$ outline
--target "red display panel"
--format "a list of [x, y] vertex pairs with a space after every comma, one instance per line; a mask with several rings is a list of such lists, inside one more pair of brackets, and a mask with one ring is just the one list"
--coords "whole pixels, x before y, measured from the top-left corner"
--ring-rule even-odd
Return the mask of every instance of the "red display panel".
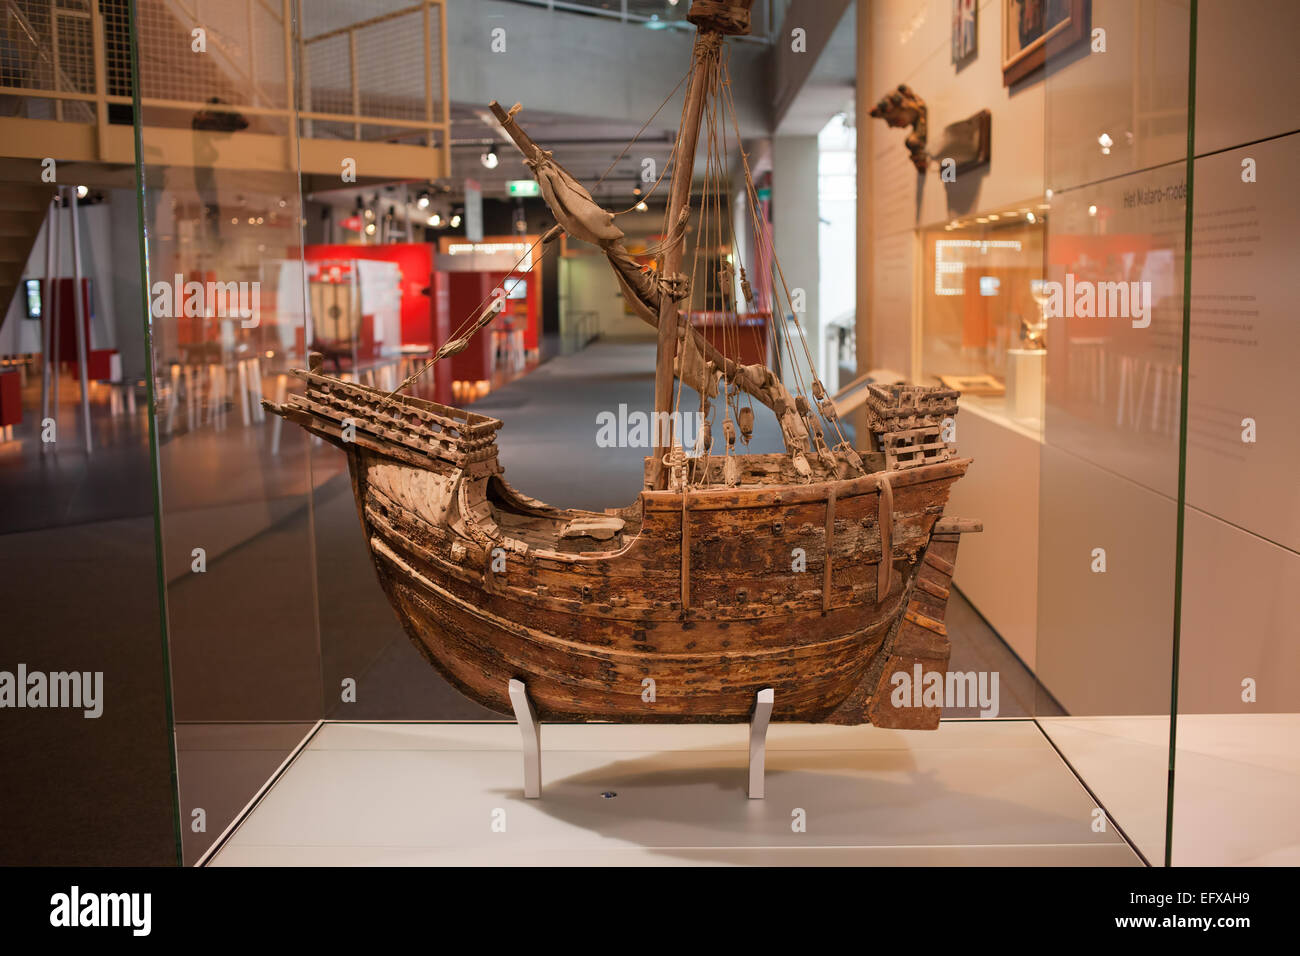
[[304, 256], [308, 261], [362, 259], [392, 262], [398, 265], [401, 275], [401, 345], [420, 345], [434, 347], [442, 343], [435, 334], [433, 302], [431, 298], [433, 270], [433, 245], [426, 243], [396, 243], [370, 246], [341, 244], [307, 245]]

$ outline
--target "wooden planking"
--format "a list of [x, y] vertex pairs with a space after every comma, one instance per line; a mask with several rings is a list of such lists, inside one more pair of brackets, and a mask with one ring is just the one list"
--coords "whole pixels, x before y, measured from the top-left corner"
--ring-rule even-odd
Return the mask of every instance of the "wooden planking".
[[834, 549], [836, 491], [832, 488], [828, 495], [826, 503], [825, 535], [823, 565], [822, 608], [823, 613], [830, 610], [832, 591], [832, 576]]
[[[941, 608], [909, 599], [911, 595], [939, 596], [914, 585], [945, 559], [931, 544], [950, 486], [965, 468], [926, 466], [924, 480], [903, 480], [902, 473], [832, 483], [815, 493], [761, 495], [753, 508], [699, 507], [708, 491], [668, 496], [675, 508], [653, 507], [656, 493], [643, 494], [639, 525], [622, 549], [574, 555], [527, 545], [529, 520], [554, 530], [573, 514], [524, 498], [494, 477], [462, 478], [450, 503], [436, 504], [447, 485], [432, 486], [429, 506], [412, 508], [424, 485], [400, 476], [406, 465], [385, 454], [353, 446], [354, 484], [381, 580], [406, 629], [423, 654], [465, 694], [503, 713], [510, 713], [505, 687], [512, 676], [526, 681], [544, 719], [657, 721], [662, 720], [745, 721], [756, 689], [772, 685], [783, 700], [778, 719], [866, 721], [870, 694], [913, 630], [930, 634], [923, 621], [941, 621]], [[496, 546], [507, 549], [507, 574], [490, 573], [490, 554]], [[659, 705], [650, 709], [641, 698], [641, 679], [654, 678]], [[881, 563], [902, 578], [877, 599]], [[789, 555], [796, 545], [807, 551], [807, 571], [791, 571]], [[889, 551], [881, 549], [882, 498]], [[865, 696], [867, 702], [850, 708], [844, 702]]]
[[888, 556], [888, 559], [882, 558], [878, 565], [877, 595], [882, 596], [888, 595], [892, 587], [893, 568], [892, 555], [894, 528], [893, 505], [893, 487], [888, 477], [882, 477], [878, 499], [878, 532], [880, 537], [882, 556]]

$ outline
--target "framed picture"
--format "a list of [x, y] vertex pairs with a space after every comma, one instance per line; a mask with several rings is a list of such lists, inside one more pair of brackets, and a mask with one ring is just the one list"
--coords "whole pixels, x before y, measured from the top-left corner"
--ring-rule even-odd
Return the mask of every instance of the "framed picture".
[[957, 65], [975, 54], [977, 50], [977, 20], [978, 12], [976, 0], [952, 0], [951, 62]]
[[1004, 86], [1010, 86], [1044, 66], [1049, 55], [1057, 55], [1089, 35], [1090, 0], [1002, 0], [1003, 68]]

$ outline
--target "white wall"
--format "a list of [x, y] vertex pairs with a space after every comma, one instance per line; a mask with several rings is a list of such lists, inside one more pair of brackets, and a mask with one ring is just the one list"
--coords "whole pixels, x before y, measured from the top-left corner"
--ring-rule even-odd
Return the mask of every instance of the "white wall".
[[[954, 217], [1038, 197], [1043, 194], [1043, 89], [1041, 80], [1010, 90], [1001, 85], [1001, 2], [985, 0], [979, 6], [977, 55], [959, 70], [950, 62], [951, 0], [870, 0], [869, 35], [873, 38], [870, 51], [859, 51], [861, 64], [864, 58], [871, 78], [872, 99], [856, 104], [859, 128], [870, 123], [871, 248], [866, 259], [871, 286], [872, 342], [870, 367], [896, 369], [906, 374], [913, 364], [912, 326], [914, 257], [914, 231], [918, 226], [943, 223]], [[867, 114], [876, 101], [904, 82], [927, 103], [930, 148], [940, 143], [944, 127], [986, 108], [992, 112], [992, 163], [958, 177], [957, 183], [942, 184], [936, 165], [922, 178], [911, 164], [904, 142], [911, 129], [893, 129]]]
[[[951, 0], [868, 0], [869, 50], [859, 49], [859, 63], [871, 76], [869, 101], [856, 103], [859, 143], [868, 143], [870, 245], [858, 266], [869, 286], [870, 316], [859, 316], [859, 337], [870, 322], [869, 367], [893, 369], [908, 375], [919, 358], [914, 333], [916, 228], [1042, 196], [1044, 189], [1044, 99], [1042, 78], [1009, 91], [1001, 82], [1001, 2], [986, 0], [979, 5], [978, 52], [959, 69], [950, 62]], [[954, 582], [1016, 652], [1032, 668], [1036, 655], [1039, 466], [1037, 440], [968, 411], [958, 416], [957, 446], [976, 461], [954, 491], [949, 513], [984, 520], [985, 531], [964, 541]], [[946, 126], [987, 108], [992, 112], [992, 162], [944, 185], [935, 166], [919, 178], [904, 143], [910, 129], [894, 129], [867, 114], [878, 99], [904, 82], [927, 103], [929, 144], [935, 149]]]
[[[1299, 80], [1291, 62], [1294, 36], [1300, 35], [1300, 4], [1266, 0], [1246, 14], [1233, 0], [1200, 0], [1194, 195], [1198, 252], [1192, 275], [1191, 381], [1180, 700], [1181, 712], [1293, 711], [1300, 707], [1300, 633], [1286, 599], [1300, 586], [1300, 437], [1289, 394], [1300, 337], [1292, 307], [1297, 202], [1290, 177], [1300, 152]], [[869, 286], [872, 366], [914, 370], [915, 347], [915, 229], [1054, 191], [1049, 235], [1087, 231], [1068, 220], [1095, 199], [1118, 206], [1126, 189], [1177, 180], [1185, 174], [1188, 8], [1186, 0], [1093, 0], [1092, 25], [1107, 28], [1107, 54], [1074, 53], [1009, 91], [1001, 82], [1001, 2], [980, 3], [979, 53], [959, 71], [949, 62], [949, 0], [859, 0], [868, 9], [870, 49], [858, 51], [875, 97], [858, 105], [860, 141], [867, 141], [871, 243], [859, 260]], [[953, 513], [985, 519], [986, 531], [963, 545], [955, 582], [1072, 712], [1097, 714], [1169, 712], [1178, 435], [1120, 429], [1113, 418], [1079, 423], [1049, 408], [1046, 447], [972, 411], [958, 417], [958, 447], [976, 461], [953, 495]], [[919, 183], [902, 142], [907, 134], [865, 116], [872, 103], [902, 81], [927, 101], [932, 144], [946, 124], [987, 107], [992, 113], [992, 164], [954, 187], [940, 184], [935, 168]], [[1154, 234], [1182, 230], [1180, 209], [1170, 219], [1116, 216], [1114, 228]], [[1182, 302], [1169, 301], [1157, 348], [1177, 362]], [[1090, 574], [1087, 555], [1106, 544], [1111, 567], [1106, 576]], [[1241, 702], [1240, 680], [1262, 674], [1259, 702]], [[1257, 160], [1258, 182], [1241, 183], [1241, 160]], [[1241, 419], [1257, 421], [1258, 442], [1241, 443]], [[1117, 147], [1104, 156], [1095, 142], [1101, 130], [1113, 133]]]
[[[133, 248], [120, 249], [115, 242], [112, 212], [110, 202], [79, 208], [83, 275], [92, 280], [93, 318], [91, 326], [91, 347], [97, 349], [118, 348], [114, 277], [116, 272], [135, 265], [138, 261]], [[41, 353], [41, 323], [25, 319], [25, 298], [19, 289], [10, 304], [0, 335], [0, 354]], [[47, 218], [36, 238], [21, 278], [43, 279], [45, 275]], [[71, 225], [70, 212], [60, 212], [59, 242], [62, 247], [60, 276], [71, 277], [73, 273]], [[134, 289], [140, 288], [137, 276]]]
[[591, 332], [604, 338], [654, 338], [654, 330], [637, 316], [624, 313], [624, 302], [615, 275], [603, 254], [567, 255], [559, 260], [559, 304], [562, 333], [567, 334], [572, 327], [574, 312], [591, 311], [596, 313], [596, 323]]

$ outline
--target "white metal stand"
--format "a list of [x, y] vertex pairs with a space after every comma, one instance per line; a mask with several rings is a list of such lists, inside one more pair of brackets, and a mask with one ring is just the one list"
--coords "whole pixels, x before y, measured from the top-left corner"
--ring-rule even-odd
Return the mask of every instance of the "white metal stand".
[[83, 438], [87, 454], [91, 454], [93, 446], [89, 405], [88, 350], [86, 319], [88, 307], [82, 288], [82, 265], [77, 197], [75, 187], [59, 187], [51, 204], [47, 223], [46, 272], [42, 305], [43, 317], [43, 341], [42, 420], [52, 417], [57, 421], [59, 410], [59, 382], [61, 369], [59, 315], [59, 273], [62, 262], [62, 238], [60, 228], [64, 200], [69, 211], [73, 268], [74, 321], [76, 325], [76, 340]]
[[76, 187], [70, 187], [67, 191], [71, 222], [71, 233], [73, 253], [74, 320], [76, 324], [76, 338], [80, 384], [80, 400], [82, 415], [84, 444], [88, 457], [92, 451], [92, 436], [89, 404], [88, 353], [89, 348], [87, 323], [88, 307], [82, 284], [82, 264], [77, 194]]
[[765, 769], [766, 735], [774, 703], [774, 689], [766, 688], [759, 691], [756, 697], [755, 708], [749, 727], [748, 795], [750, 799], [765, 799]]
[[537, 719], [535, 710], [528, 696], [525, 683], [512, 678], [509, 682], [509, 695], [521, 733], [524, 770], [524, 794], [527, 799], [539, 799], [541, 794], [540, 725]]
[[57, 336], [55, 325], [57, 310], [55, 295], [58, 267], [55, 261], [55, 250], [60, 248], [56, 243], [58, 227], [58, 199], [51, 199], [47, 213], [45, 273], [41, 304], [42, 330], [42, 397], [41, 428], [44, 429], [44, 421], [50, 417], [51, 391], [56, 388], [58, 370], [53, 351]]
[[[521, 734], [524, 775], [524, 796], [529, 799], [539, 799], [541, 794], [540, 724], [524, 683], [516, 679], [510, 679], [508, 692]], [[748, 793], [749, 799], [763, 799], [765, 795], [765, 770], [766, 736], [774, 704], [774, 689], [766, 688], [756, 694], [754, 711], [749, 726]]]

